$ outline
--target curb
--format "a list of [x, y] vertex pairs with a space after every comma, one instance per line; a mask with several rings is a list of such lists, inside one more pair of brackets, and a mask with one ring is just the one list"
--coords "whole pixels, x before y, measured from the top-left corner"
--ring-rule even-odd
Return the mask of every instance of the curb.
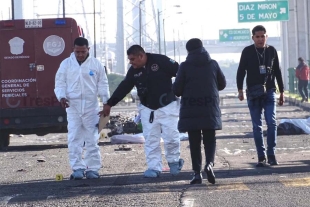
[[286, 103], [287, 102], [290, 104], [288, 105], [297, 106], [301, 108], [306, 111], [310, 111], [310, 104], [309, 102], [305, 102], [301, 103], [301, 101], [295, 98], [287, 96], [285, 96]]

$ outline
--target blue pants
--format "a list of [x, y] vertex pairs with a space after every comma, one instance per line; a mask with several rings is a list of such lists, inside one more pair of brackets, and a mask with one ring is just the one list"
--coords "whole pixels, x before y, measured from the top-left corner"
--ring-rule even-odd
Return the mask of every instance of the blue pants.
[[250, 113], [252, 121], [254, 139], [258, 156], [261, 157], [265, 156], [265, 148], [263, 136], [262, 122], [262, 118], [263, 110], [264, 108], [264, 114], [267, 126], [267, 155], [275, 155], [275, 150], [277, 138], [277, 134], [276, 113], [276, 102], [275, 89], [271, 89], [267, 91], [267, 95], [263, 97], [252, 100], [247, 100]]
[[299, 80], [298, 83], [298, 88], [299, 92], [302, 97], [303, 100], [308, 100], [308, 80]]

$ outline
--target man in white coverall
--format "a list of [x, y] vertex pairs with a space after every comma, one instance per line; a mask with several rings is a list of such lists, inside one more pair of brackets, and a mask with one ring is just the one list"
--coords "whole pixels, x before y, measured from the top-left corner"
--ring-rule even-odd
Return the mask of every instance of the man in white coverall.
[[172, 77], [175, 77], [178, 70], [178, 63], [164, 55], [145, 53], [144, 49], [138, 45], [132, 45], [127, 51], [128, 58], [130, 62], [131, 66], [128, 71], [125, 78], [117, 88], [111, 97], [104, 106], [103, 111], [100, 112], [100, 115], [109, 115], [111, 107], [115, 106], [121, 100], [136, 86], [141, 103], [139, 106], [139, 112], [141, 116], [141, 120], [143, 129], [143, 134], [145, 138], [145, 152], [148, 169], [144, 173], [144, 177], [159, 177], [162, 170], [162, 161], [160, 141], [162, 136], [164, 141], [165, 153], [166, 159], [170, 168], [170, 173], [175, 176], [180, 172], [184, 164], [184, 160], [180, 158], [180, 141], [179, 134], [177, 127], [179, 112], [179, 107], [177, 103], [176, 98], [172, 91]]
[[[83, 179], [84, 175], [88, 179], [94, 179], [99, 178], [99, 170], [101, 167], [101, 157], [98, 142], [99, 137], [97, 125], [99, 121], [98, 113], [99, 111], [98, 95], [105, 105], [109, 97], [109, 89], [107, 77], [103, 66], [97, 59], [89, 55], [89, 49], [88, 40], [82, 37], [77, 37], [74, 42], [74, 51], [69, 58], [63, 60], [56, 74], [55, 81], [55, 87], [54, 91], [62, 106], [66, 108], [68, 124], [68, 145], [70, 166], [73, 171], [70, 177], [71, 180]], [[83, 145], [85, 149], [84, 159], [82, 159]]]

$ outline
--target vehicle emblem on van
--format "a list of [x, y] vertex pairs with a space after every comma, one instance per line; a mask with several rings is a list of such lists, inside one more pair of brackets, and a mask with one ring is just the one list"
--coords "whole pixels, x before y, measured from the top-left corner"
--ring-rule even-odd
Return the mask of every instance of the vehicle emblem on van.
[[51, 56], [57, 56], [61, 54], [64, 50], [65, 46], [65, 42], [64, 42], [63, 38], [60, 37], [56, 35], [51, 35], [46, 38], [43, 43], [43, 48], [46, 54], [50, 55]]
[[37, 65], [37, 71], [44, 71], [44, 65]]
[[8, 42], [10, 46], [10, 52], [15, 55], [18, 55], [23, 53], [23, 46], [25, 41], [22, 39], [18, 37], [15, 37], [13, 38]]

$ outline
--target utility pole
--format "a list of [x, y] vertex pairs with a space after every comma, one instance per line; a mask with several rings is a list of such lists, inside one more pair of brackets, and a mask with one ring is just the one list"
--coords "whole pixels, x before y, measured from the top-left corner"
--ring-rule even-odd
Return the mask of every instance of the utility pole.
[[179, 28], [178, 30], [178, 50], [179, 60], [179, 64], [181, 62], [180, 57], [180, 39]]
[[142, 22], [141, 9], [141, 5], [142, 1], [140, 0], [139, 3], [139, 43], [141, 47], [142, 39], [142, 23], [141, 20]]
[[96, 59], [96, 22], [95, 19], [96, 21], [96, 17], [95, 14], [96, 16], [95, 9], [95, 0], [93, 0], [93, 8], [94, 12], [93, 10], [94, 25], [94, 56]]
[[175, 31], [173, 27], [173, 35], [174, 49], [174, 61], [176, 59], [175, 48]]
[[104, 55], [105, 56], [101, 55], [101, 59], [102, 63], [104, 60], [106, 69], [110, 69], [110, 73], [112, 71], [113, 65], [113, 61], [111, 57], [111, 67], [109, 67], [108, 52], [107, 40], [106, 31], [106, 13], [105, 0], [101, 0], [100, 5], [100, 35], [100, 43], [101, 47], [100, 48], [104, 50]]
[[[308, 0], [304, 0], [304, 9], [305, 7], [304, 14], [304, 18], [306, 34], [305, 37], [305, 43], [306, 47], [305, 56], [310, 59], [310, 55], [309, 46], [310, 48], [309, 41], [309, 32], [310, 34], [309, 25], [309, 21], [308, 21], [310, 16], [309, 15], [309, 10], [310, 12], [309, 7], [310, 9]], [[310, 60], [307, 61], [310, 62]]]
[[[164, 49], [165, 55], [167, 55], [166, 52], [166, 40], [165, 36], [166, 38], [165, 27], [165, 20], [171, 16], [169, 16], [164, 18], [163, 19], [163, 31], [164, 45]], [[175, 36], [174, 27], [173, 30], [173, 36], [174, 52], [174, 60], [175, 58]], [[175, 14], [182, 14], [182, 12], [178, 12]], [[175, 7], [180, 7], [180, 5], [175, 5]]]
[[63, 0], [63, 18], [65, 18], [65, 0]]
[[158, 9], [158, 38], [159, 50], [159, 54], [161, 54], [161, 45], [160, 30], [160, 12]]
[[124, 1], [122, 0], [117, 0], [117, 24], [116, 43], [116, 50], [117, 54], [116, 55], [117, 67], [114, 71], [122, 74], [126, 74], [127, 68], [128, 64], [127, 66], [125, 47], [124, 22]]
[[165, 32], [165, 19], [163, 19], [163, 30], [164, 44], [164, 52], [166, 56], [166, 45]]
[[11, 0], [11, 4], [12, 16], [12, 20], [14, 20], [15, 19], [14, 14], [14, 0]]

